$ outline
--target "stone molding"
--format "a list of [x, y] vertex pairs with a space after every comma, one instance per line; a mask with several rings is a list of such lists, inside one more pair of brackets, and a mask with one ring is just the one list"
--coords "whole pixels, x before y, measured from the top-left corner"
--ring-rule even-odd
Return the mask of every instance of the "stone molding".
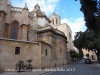
[[18, 42], [29, 43], [36, 44], [40, 44], [38, 42], [34, 42], [28, 41], [17, 40], [5, 38], [0, 38], [0, 40], [9, 41]]
[[67, 38], [64, 33], [58, 30], [58, 31], [53, 28], [50, 26], [45, 26], [47, 27], [38, 28], [38, 32], [36, 33], [41, 34], [39, 33], [49, 32], [49, 31], [53, 33], [66, 39], [67, 39]]

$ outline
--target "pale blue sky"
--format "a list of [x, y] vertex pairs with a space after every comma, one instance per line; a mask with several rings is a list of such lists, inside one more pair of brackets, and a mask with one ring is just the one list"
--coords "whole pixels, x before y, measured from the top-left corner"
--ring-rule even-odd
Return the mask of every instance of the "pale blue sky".
[[[80, 10], [81, 5], [80, 4], [79, 0], [78, 1], [72, 0], [60, 0], [58, 4], [59, 10], [55, 10], [60, 13], [61, 17], [63, 18], [67, 17], [68, 18], [75, 17], [73, 18], [78, 18], [83, 16], [83, 14]], [[64, 11], [64, 12], [63, 13], [63, 11]], [[64, 14], [65, 14], [65, 15], [64, 16]]]
[[24, 7], [24, 6], [26, 2], [30, 12], [32, 10], [34, 9], [34, 5], [38, 3], [40, 6], [42, 11], [43, 11], [47, 14], [48, 18], [54, 11], [58, 14], [60, 15], [61, 19], [61, 23], [67, 23], [70, 27], [71, 28], [73, 37], [74, 37], [75, 33], [76, 32], [80, 31], [84, 31], [86, 28], [84, 24], [85, 24], [83, 16], [83, 14], [80, 10], [81, 5], [80, 4], [79, 0], [78, 1], [72, 0], [11, 0], [11, 4], [14, 6], [20, 7]]

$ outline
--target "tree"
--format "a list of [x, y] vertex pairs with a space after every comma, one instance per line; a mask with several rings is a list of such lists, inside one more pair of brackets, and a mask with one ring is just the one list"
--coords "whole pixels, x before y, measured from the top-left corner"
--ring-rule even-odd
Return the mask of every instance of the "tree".
[[74, 50], [70, 50], [70, 58], [71, 56], [74, 63], [74, 58], [78, 58], [77, 59], [79, 58], [79, 54]]
[[18, 70], [18, 72], [22, 71], [20, 70], [24, 68], [24, 61], [19, 60], [17, 64], [16, 62], [16, 65], [15, 65]]
[[[75, 36], [75, 40], [73, 42], [75, 47], [79, 49], [86, 48], [84, 49], [91, 50], [95, 51], [96, 54], [98, 59], [98, 62], [100, 62], [100, 57], [99, 59], [100, 55], [100, 37], [95, 37], [95, 32], [91, 30], [88, 30], [88, 29], [84, 32], [77, 32]], [[78, 50], [80, 51], [82, 50]]]
[[[94, 40], [90, 42], [90, 46], [93, 46], [95, 50], [96, 48], [97, 52], [97, 54], [96, 52], [98, 59], [99, 62], [100, 60], [99, 59], [100, 55], [99, 57], [100, 53], [100, 44], [99, 46], [100, 42], [100, 37], [99, 39], [100, 35], [100, 0], [80, 0], [81, 6], [81, 11], [83, 12], [86, 24], [86, 25], [89, 30], [93, 30], [94, 31], [94, 35], [92, 36], [94, 36]], [[97, 46], [95, 46], [95, 45], [96, 45]]]
[[33, 61], [30, 59], [26, 61], [29, 63], [28, 66], [29, 70], [31, 68], [31, 64], [29, 64]]
[[74, 45], [79, 51], [79, 57], [82, 58], [83, 57], [83, 53], [82, 50], [84, 42], [82, 41], [84, 41], [83, 36], [84, 38], [83, 33], [81, 30], [80, 32], [76, 32], [76, 34], [74, 38], [76, 39], [73, 41]]
[[[93, 35], [94, 39], [92, 41], [88, 40], [90, 41], [89, 44], [88, 48], [94, 49], [92, 48], [94, 47], [95, 50], [97, 50], [97, 54], [96, 52], [98, 59], [99, 62], [100, 48], [100, 44], [99, 46], [100, 40], [99, 36], [100, 38], [100, 0], [80, 0], [81, 8], [79, 9], [83, 12], [84, 16], [84, 19], [86, 23], [85, 24], [88, 30], [93, 31], [94, 34]], [[91, 48], [92, 45], [93, 47]], [[78, 0], [74, 0], [76, 1]], [[95, 46], [96, 45], [98, 46]]]
[[99, 21], [98, 20], [100, 16], [99, 13], [100, 7], [97, 5], [99, 4], [98, 0], [80, 0], [81, 6], [80, 10], [82, 11], [84, 15], [84, 19], [86, 23], [85, 24], [88, 29], [91, 30], [91, 29], [97, 32], [99, 31], [100, 27], [99, 25], [100, 23], [98, 24]]

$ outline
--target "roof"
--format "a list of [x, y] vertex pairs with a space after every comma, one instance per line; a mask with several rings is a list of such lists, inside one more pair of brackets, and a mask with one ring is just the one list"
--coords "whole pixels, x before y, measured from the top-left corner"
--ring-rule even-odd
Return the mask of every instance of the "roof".
[[33, 15], [36, 13], [37, 16], [39, 17], [43, 17], [49, 21], [49, 23], [52, 22], [48, 19], [50, 18], [46, 18], [48, 17], [44, 14], [45, 13], [40, 10], [38, 8], [35, 12], [34, 10], [29, 13]]
[[[44, 27], [38, 28], [38, 32], [36, 33], [40, 34], [45, 32], [49, 32], [49, 31], [55, 34], [56, 35], [60, 36], [66, 39], [67, 40], [67, 38], [63, 32], [55, 29], [51, 26], [49, 25], [50, 26], [46, 26]], [[66, 42], [67, 42], [68, 41], [66, 41]]]
[[40, 11], [42, 10], [36, 10], [37, 17], [38, 16], [44, 16], [42, 12]]

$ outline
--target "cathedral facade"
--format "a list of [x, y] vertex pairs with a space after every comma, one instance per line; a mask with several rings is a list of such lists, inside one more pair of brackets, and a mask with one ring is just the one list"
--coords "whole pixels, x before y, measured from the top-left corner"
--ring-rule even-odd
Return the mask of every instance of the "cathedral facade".
[[[0, 0], [0, 65], [1, 63], [0, 67], [3, 71], [6, 68], [15, 68], [15, 64], [20, 60], [24, 61], [26, 65], [27, 63], [26, 61], [30, 59], [32, 60], [32, 64], [31, 62], [33, 68], [44, 68], [56, 66], [62, 66], [67, 65], [68, 61], [68, 52], [69, 48], [72, 48], [72, 43], [71, 45], [72, 40], [71, 37], [72, 33], [68, 25], [66, 24], [61, 24], [60, 21], [60, 16], [55, 13], [48, 18], [45, 13], [41, 11], [40, 7], [37, 3], [34, 7], [34, 8], [35, 9], [30, 12], [26, 4], [25, 4], [24, 8], [16, 7], [15, 7], [10, 4], [10, 0]], [[64, 26], [64, 30], [63, 28]]]

